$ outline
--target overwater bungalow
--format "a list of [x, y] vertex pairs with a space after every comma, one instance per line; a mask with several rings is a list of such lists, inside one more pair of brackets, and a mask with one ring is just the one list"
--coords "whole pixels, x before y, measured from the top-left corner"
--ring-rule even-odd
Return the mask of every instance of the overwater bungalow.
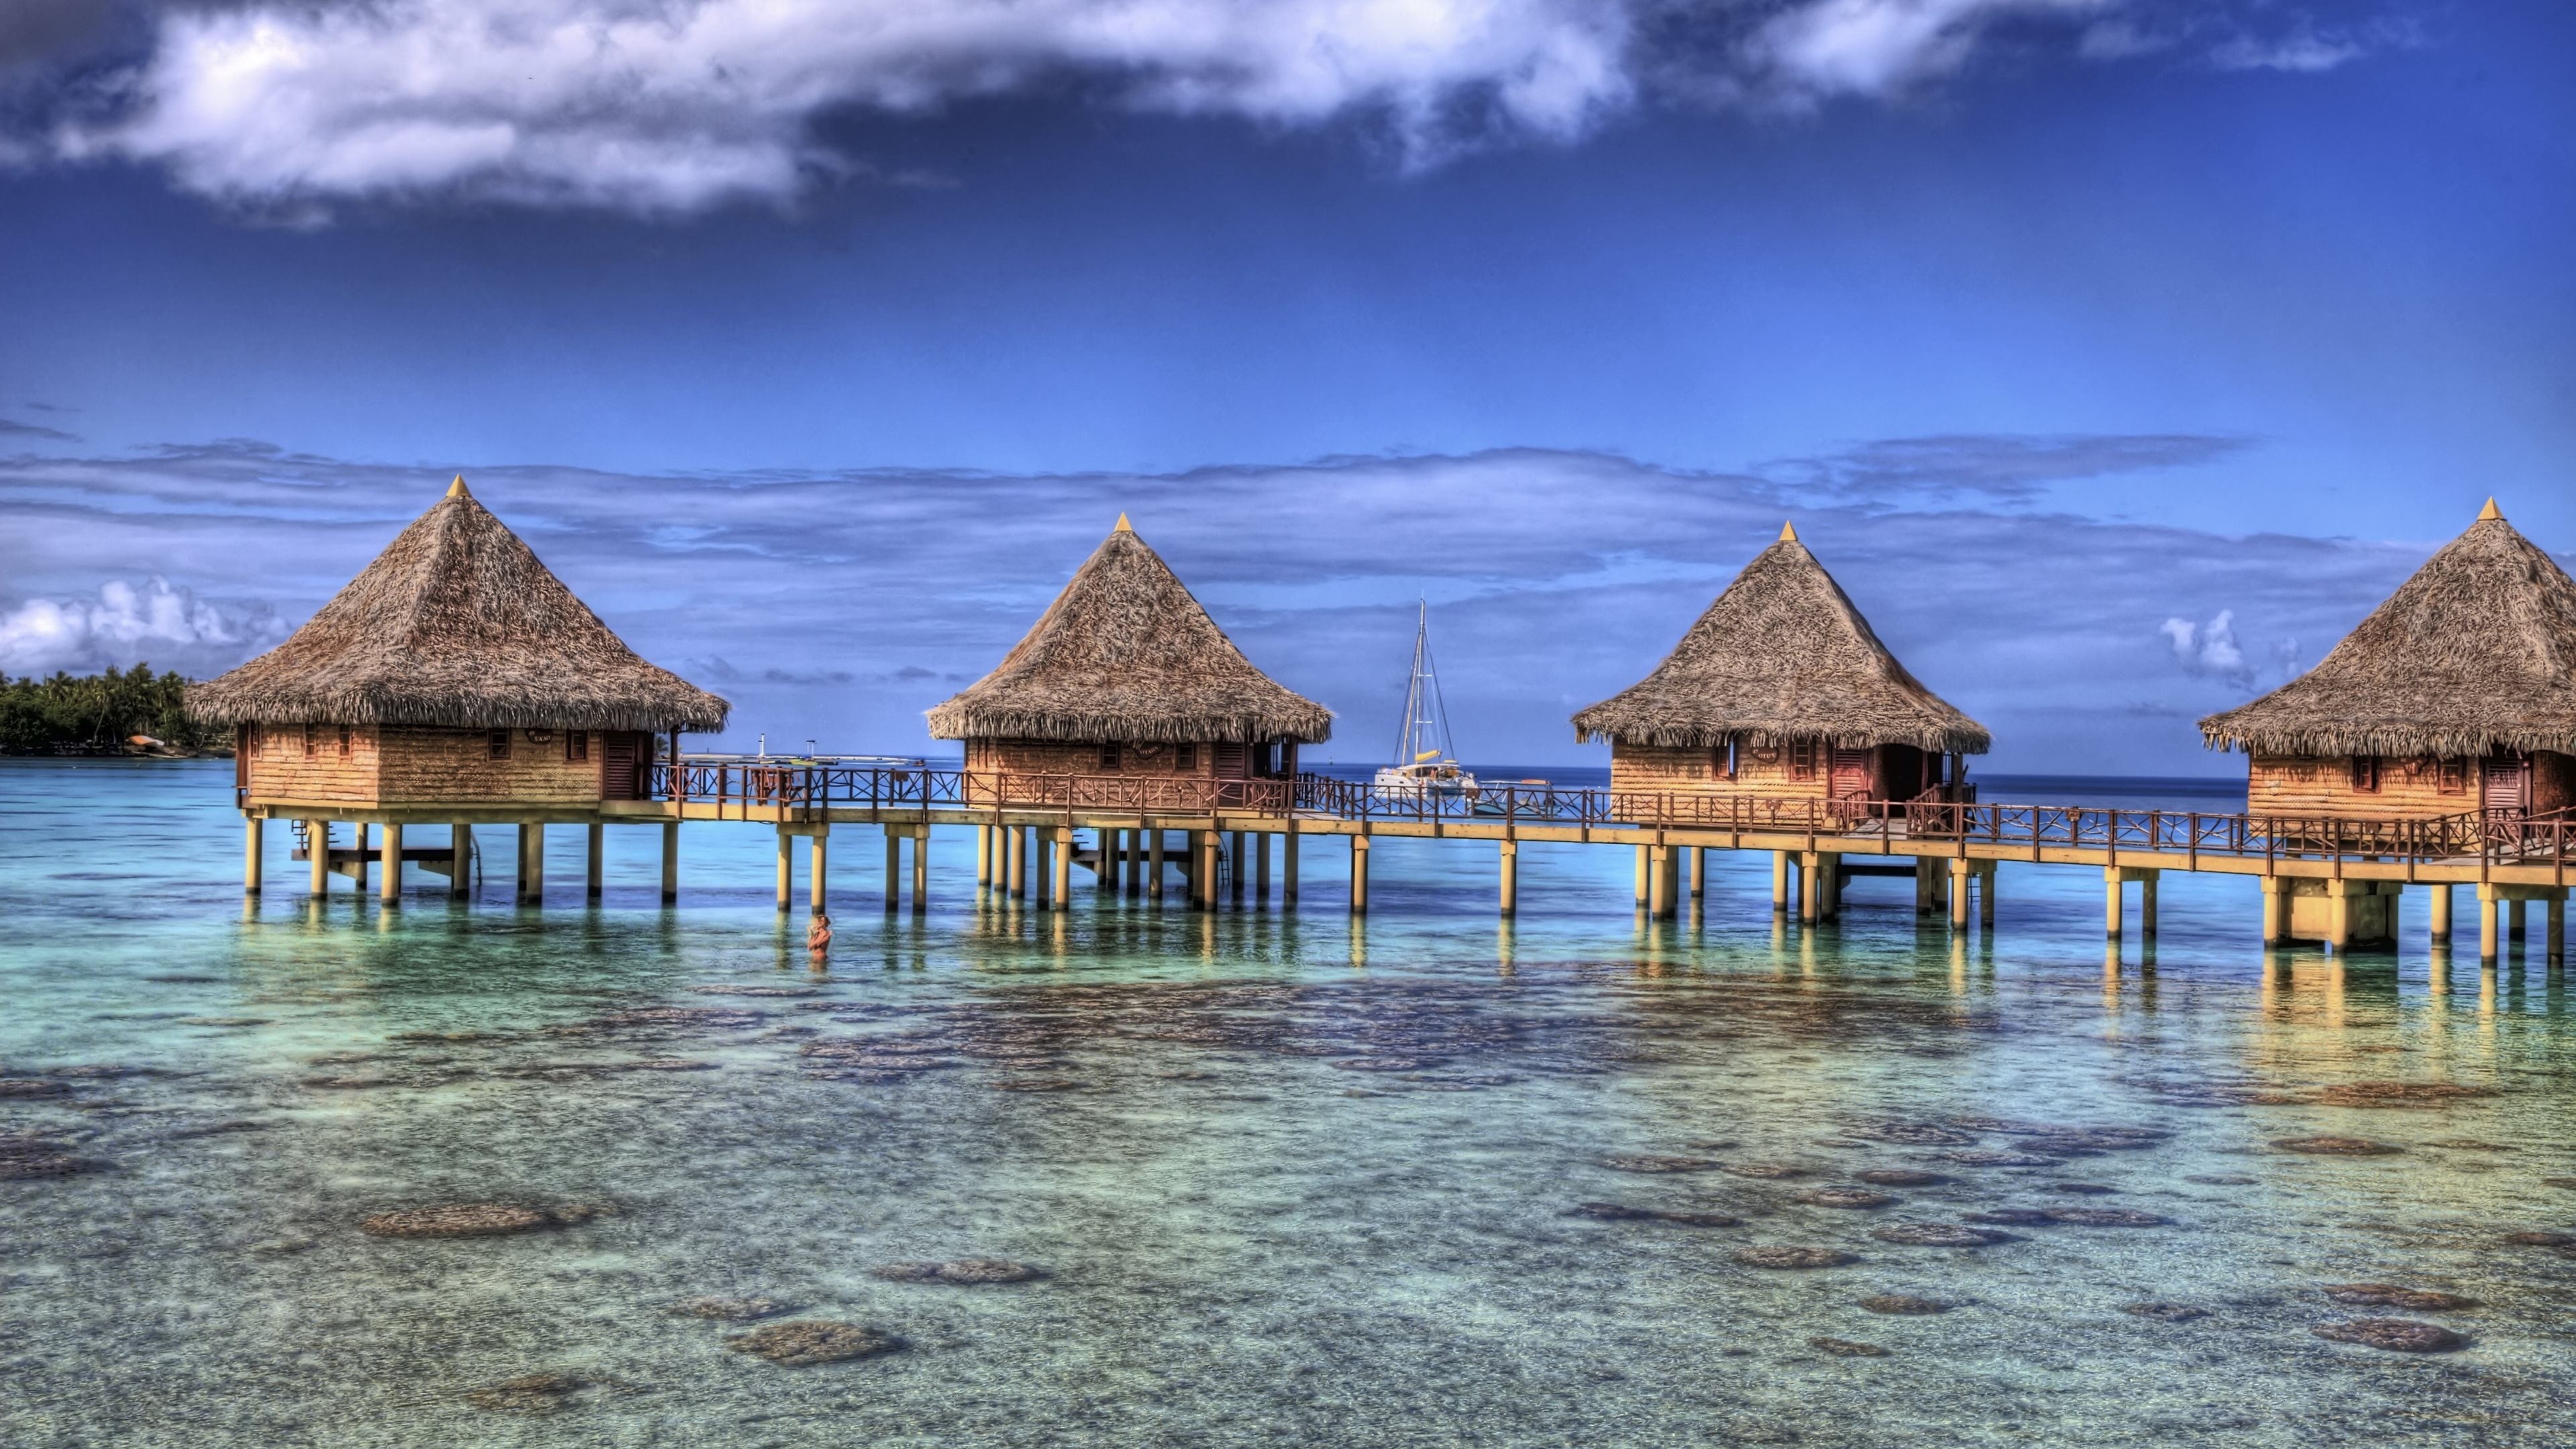
[[1613, 790], [1866, 801], [1954, 798], [1962, 792], [1962, 755], [1988, 751], [1990, 732], [1919, 683], [1890, 652], [1842, 589], [1787, 524], [1776, 542], [1747, 564], [1645, 680], [1572, 716], [1579, 742], [1605, 738], [1611, 745]]
[[989, 674], [927, 713], [932, 736], [964, 742], [968, 800], [977, 804], [1071, 804], [1204, 811], [1217, 802], [1241, 808], [1262, 803], [1260, 781], [1281, 797], [1297, 771], [1297, 748], [1330, 738], [1332, 712], [1276, 683], [1249, 661], [1122, 514], [1110, 535], [1078, 570], [1033, 627]]
[[2514, 529], [2490, 500], [2474, 524], [2429, 559], [2311, 670], [2257, 700], [2199, 722], [2208, 746], [2245, 751], [2249, 761], [2249, 811], [2256, 816], [2418, 820], [2482, 811], [2528, 818], [2576, 805], [2576, 583], [2549, 555]]
[[[452, 887], [463, 888], [473, 823], [515, 823], [523, 845], [517, 874], [523, 900], [542, 886], [542, 853], [528, 848], [549, 820], [591, 825], [590, 888], [598, 892], [602, 803], [646, 798], [658, 739], [723, 728], [729, 704], [639, 657], [592, 613], [513, 532], [471, 495], [460, 476], [440, 501], [400, 533], [379, 556], [283, 644], [188, 693], [197, 718], [236, 729], [236, 799], [250, 822], [249, 888], [257, 891], [262, 821], [298, 820], [318, 892], [332, 870], [364, 880], [371, 861], [381, 861], [380, 891], [392, 900], [404, 858], [452, 873]], [[448, 824], [451, 844], [405, 851], [405, 825]], [[329, 836], [333, 821], [353, 826], [353, 846], [335, 850]], [[665, 893], [671, 888], [673, 838], [665, 831]], [[384, 842], [378, 853], [368, 837], [380, 825]]]

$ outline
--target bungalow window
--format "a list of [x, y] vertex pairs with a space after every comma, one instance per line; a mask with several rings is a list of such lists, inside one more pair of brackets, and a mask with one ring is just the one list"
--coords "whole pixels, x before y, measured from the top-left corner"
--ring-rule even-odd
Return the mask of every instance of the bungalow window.
[[2448, 758], [2438, 761], [2437, 790], [2441, 795], [2462, 795], [2466, 793], [2467, 760], [2460, 758]]
[[1177, 746], [1175, 756], [1177, 771], [1184, 773], [1194, 773], [1197, 767], [1197, 752], [1194, 744], [1182, 744]]
[[343, 725], [338, 727], [337, 736], [337, 753], [339, 758], [345, 760], [350, 758], [352, 750], [351, 731], [349, 726]]
[[506, 760], [511, 758], [511, 731], [504, 729], [488, 731], [488, 749], [490, 758], [496, 760]]
[[1739, 764], [1736, 739], [1731, 736], [1716, 750], [1714, 761], [1719, 777], [1728, 780], [1737, 779]]
[[1115, 743], [1102, 745], [1099, 750], [1098, 761], [1098, 769], [1104, 773], [1118, 773], [1121, 769], [1121, 751], [1119, 746]]
[[1790, 771], [1792, 778], [1800, 780], [1814, 779], [1816, 773], [1818, 748], [1816, 743], [1810, 740], [1793, 742], [1790, 746]]
[[2378, 756], [2354, 755], [2351, 761], [2351, 783], [2354, 790], [2361, 793], [2377, 793], [2380, 788], [2380, 760]]
[[568, 763], [577, 762], [586, 762], [589, 758], [589, 732], [581, 730], [565, 731], [564, 741], [565, 747], [565, 759]]
[[302, 726], [302, 753], [309, 758], [318, 755], [319, 725], [308, 722]]
[[1246, 774], [1246, 745], [1221, 743], [1214, 746], [1214, 769], [1218, 775], [1230, 778], [1240, 778]]

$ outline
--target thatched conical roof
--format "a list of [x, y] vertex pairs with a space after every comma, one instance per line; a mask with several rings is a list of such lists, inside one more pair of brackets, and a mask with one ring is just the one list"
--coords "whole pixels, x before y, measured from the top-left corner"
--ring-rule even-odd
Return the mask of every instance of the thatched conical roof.
[[1573, 715], [1578, 741], [1605, 738], [1634, 745], [1714, 749], [1732, 735], [1759, 746], [1811, 739], [1850, 748], [1903, 743], [1933, 752], [1983, 753], [1990, 747], [1990, 732], [1920, 684], [1892, 655], [1838, 584], [1786, 525], [1779, 539], [1746, 566], [1643, 682]]
[[928, 712], [930, 733], [942, 739], [1005, 738], [1114, 743], [1253, 742], [1281, 739], [1317, 743], [1330, 737], [1331, 711], [1277, 684], [1250, 663], [1159, 556], [1130, 527], [1123, 513], [1114, 529], [1025, 636], [987, 676]]
[[524, 542], [474, 498], [459, 477], [440, 501], [404, 530], [377, 558], [286, 641], [264, 655], [188, 691], [189, 710], [210, 723], [335, 723], [422, 726], [713, 731], [722, 728], [730, 705], [638, 657], [545, 567]]
[[2286, 755], [2480, 756], [2495, 748], [2576, 752], [2576, 583], [2549, 555], [2510, 526], [2491, 500], [2476, 522], [2437, 552], [2309, 672], [2249, 704], [2200, 721], [2207, 745]]

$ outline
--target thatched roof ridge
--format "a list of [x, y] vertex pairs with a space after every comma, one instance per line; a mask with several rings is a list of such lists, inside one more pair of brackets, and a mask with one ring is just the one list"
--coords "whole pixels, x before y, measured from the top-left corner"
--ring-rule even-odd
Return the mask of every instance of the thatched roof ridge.
[[2554, 559], [2512, 527], [2490, 501], [2476, 523], [2435, 553], [2310, 671], [2255, 701], [2199, 722], [2207, 745], [2269, 754], [2476, 757], [2498, 748], [2576, 753], [2576, 584]]
[[524, 542], [473, 497], [459, 478], [440, 501], [400, 533], [372, 563], [279, 647], [188, 692], [190, 712], [212, 723], [333, 723], [475, 728], [543, 728], [713, 731], [723, 728], [729, 703], [639, 658], [545, 567]]
[[1889, 651], [1838, 584], [1786, 525], [1778, 541], [1752, 560], [1695, 622], [1668, 656], [1641, 682], [1572, 716], [1579, 742], [1602, 737], [1633, 745], [1713, 749], [1732, 735], [1758, 746], [1805, 740], [1852, 748], [1902, 743], [1933, 752], [1983, 753], [1991, 746], [1990, 732], [1920, 684]]
[[1116, 743], [1257, 742], [1283, 738], [1312, 744], [1330, 738], [1332, 712], [1276, 683], [1251, 664], [1160, 557], [1132, 529], [1122, 513], [1116, 528], [1077, 572], [1029, 632], [987, 676], [928, 712], [930, 733], [942, 739], [1003, 738]]

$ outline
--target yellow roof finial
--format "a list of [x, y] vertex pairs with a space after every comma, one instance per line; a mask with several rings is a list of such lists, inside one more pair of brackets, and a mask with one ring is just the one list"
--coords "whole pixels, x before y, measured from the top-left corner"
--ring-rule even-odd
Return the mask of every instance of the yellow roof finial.
[[2495, 520], [2500, 521], [2504, 518], [2491, 495], [2479, 515], [2479, 521]]
[[1127, 515], [1123, 510], [1119, 516], [1113, 531], [1120, 533], [1134, 533]]
[[1793, 521], [1784, 521], [1783, 527], [1779, 535], [1779, 541], [1798, 542], [1798, 536], [1795, 531]]
[[468, 490], [460, 473], [453, 480], [445, 496], [451, 498], [472, 496]]

